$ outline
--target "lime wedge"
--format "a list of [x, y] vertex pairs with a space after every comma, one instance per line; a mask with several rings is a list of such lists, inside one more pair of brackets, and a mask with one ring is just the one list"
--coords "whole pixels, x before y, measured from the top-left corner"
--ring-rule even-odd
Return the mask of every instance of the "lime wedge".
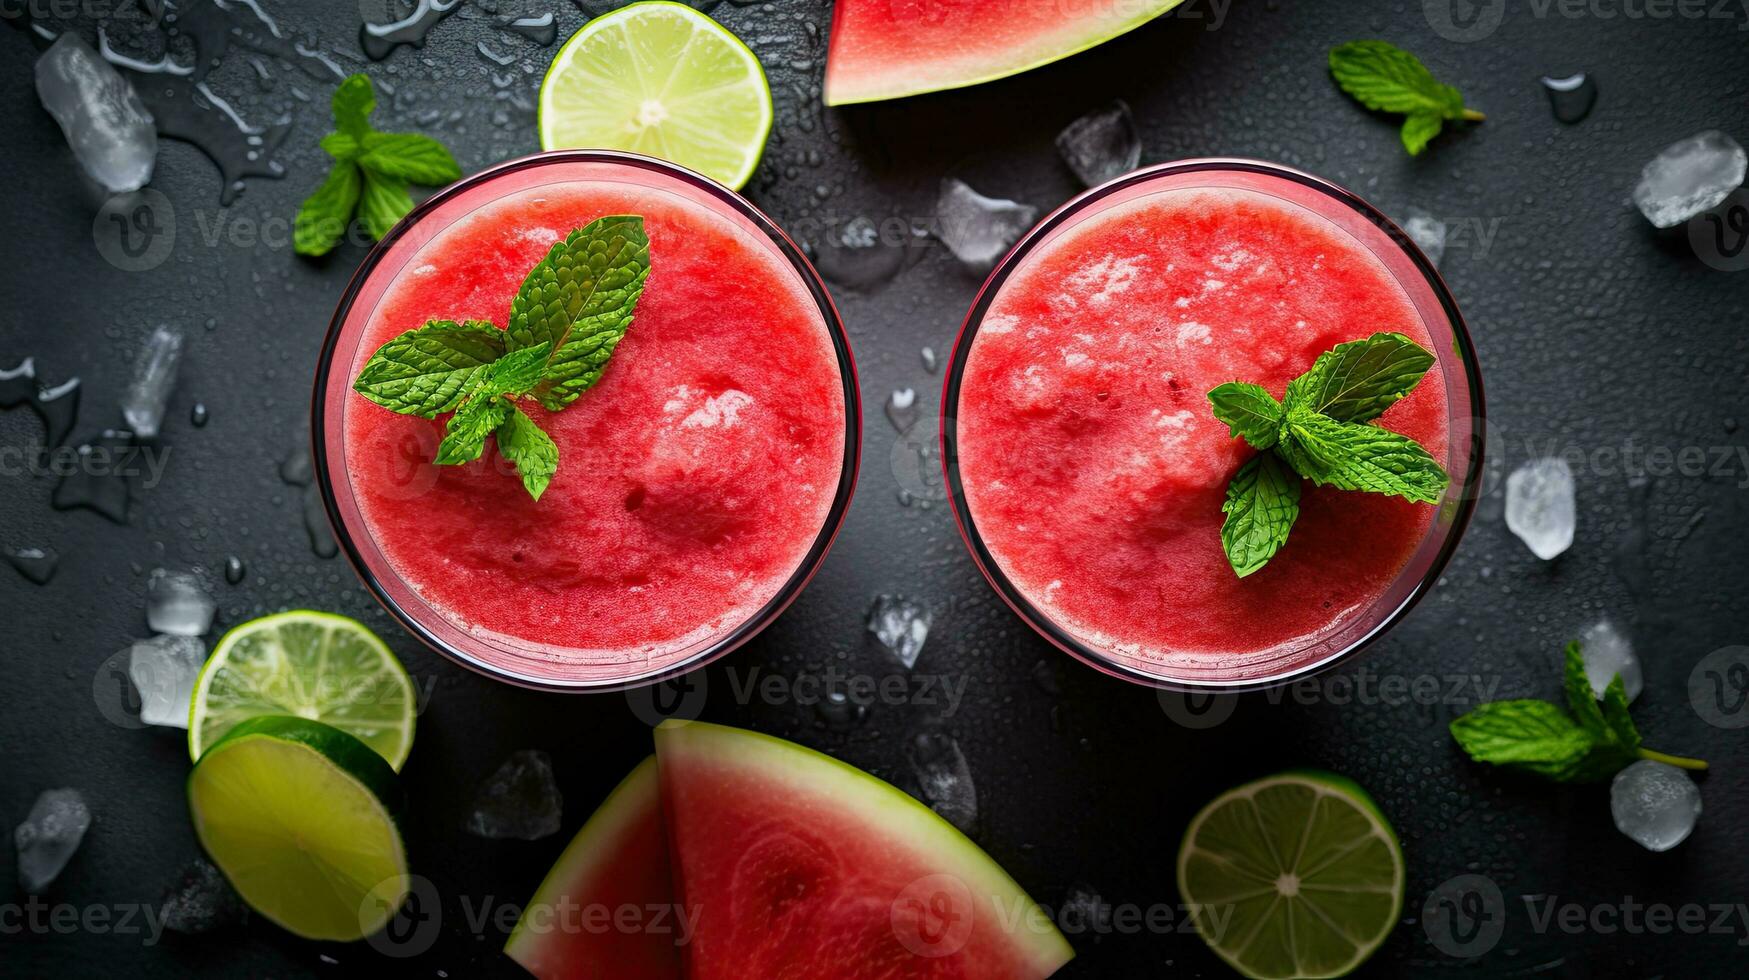
[[652, 0], [628, 6], [590, 20], [560, 48], [541, 85], [538, 116], [542, 149], [599, 148], [631, 151], [668, 160], [739, 190], [753, 176], [774, 119], [769, 87], [760, 63], [746, 45], [706, 15], [680, 3]]
[[1252, 978], [1323, 978], [1344, 976], [1365, 961], [1386, 938], [1401, 912], [1406, 869], [1395, 833], [1365, 791], [1352, 781], [1331, 773], [1299, 770], [1282, 773], [1234, 788], [1205, 806], [1192, 821], [1179, 850], [1177, 875], [1180, 890], [1205, 941], [1238, 972]]
[[385, 644], [363, 624], [339, 615], [301, 610], [259, 618], [235, 627], [221, 639], [196, 679], [190, 710], [189, 749], [191, 758], [198, 761], [206, 750], [240, 722], [262, 715], [286, 715], [321, 721], [353, 735], [378, 752], [397, 771], [406, 760], [413, 741], [416, 701], [411, 680]]
[[377, 753], [349, 734], [319, 722], [283, 716], [263, 716], [240, 723], [206, 752], [189, 775], [187, 790], [195, 831], [203, 847], [249, 905], [270, 920], [303, 938], [338, 941], [358, 940], [379, 930], [394, 914], [410, 889], [406, 853], [396, 821], [401, 795], [396, 774]]

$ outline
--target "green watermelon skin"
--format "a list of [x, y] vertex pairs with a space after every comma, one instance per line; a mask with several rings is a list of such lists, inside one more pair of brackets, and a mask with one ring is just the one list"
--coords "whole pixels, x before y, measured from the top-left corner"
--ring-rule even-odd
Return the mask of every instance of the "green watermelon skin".
[[[686, 936], [686, 923], [676, 915], [655, 756], [646, 759], [614, 789], [571, 841], [527, 905], [504, 949], [508, 955], [540, 980], [679, 980], [683, 977], [679, 944]], [[621, 910], [637, 910], [633, 928], [616, 927], [613, 916]]]
[[1066, 0], [1038, 4], [1023, 0], [836, 0], [825, 77], [825, 103], [835, 105], [876, 101], [977, 84], [1011, 75], [1062, 59], [1120, 35], [1176, 7], [1183, 0]]
[[689, 980], [1033, 980], [1051, 975], [1074, 955], [1067, 942], [1016, 882], [959, 831], [908, 795], [859, 770], [795, 744], [747, 731], [697, 722], [667, 722], [655, 734], [677, 892], [684, 907], [697, 912], [696, 926], [683, 954]]

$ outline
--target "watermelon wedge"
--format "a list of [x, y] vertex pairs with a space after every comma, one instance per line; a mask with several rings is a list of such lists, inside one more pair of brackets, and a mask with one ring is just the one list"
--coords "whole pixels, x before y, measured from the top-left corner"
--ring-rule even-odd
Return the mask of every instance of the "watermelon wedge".
[[1019, 885], [967, 838], [914, 798], [859, 770], [793, 743], [743, 730], [703, 723], [668, 721], [655, 731], [664, 810], [681, 905], [696, 913], [696, 925], [683, 951], [689, 980], [861, 980], [865, 978], [964, 978], [1010, 980], [1047, 977], [1074, 956], [1066, 941]]
[[1078, 0], [1066, 3], [1029, 3], [1012, 0], [836, 0], [825, 79], [825, 103], [835, 105], [882, 100], [971, 85], [1016, 74], [1080, 52], [1128, 31], [1177, 6], [1182, 0]]
[[526, 906], [505, 947], [505, 953], [541, 980], [678, 980], [682, 976], [678, 942], [686, 938], [686, 924], [675, 912], [655, 756], [645, 759], [615, 788], [572, 840]]

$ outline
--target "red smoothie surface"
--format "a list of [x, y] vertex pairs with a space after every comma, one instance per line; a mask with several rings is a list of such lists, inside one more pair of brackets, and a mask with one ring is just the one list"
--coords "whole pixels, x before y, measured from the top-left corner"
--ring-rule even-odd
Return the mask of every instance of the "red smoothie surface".
[[350, 393], [344, 420], [345, 463], [369, 532], [396, 573], [451, 624], [549, 661], [659, 667], [718, 638], [752, 617], [795, 572], [827, 521], [844, 466], [845, 404], [839, 363], [823, 316], [798, 275], [768, 242], [726, 217], [668, 191], [619, 182], [585, 180], [527, 188], [495, 200], [489, 183], [479, 189], [484, 206], [443, 231], [407, 262], [372, 313], [348, 381], [382, 343], [431, 319], [486, 319], [502, 328], [522, 279], [558, 238], [606, 214], [641, 214], [650, 242], [650, 271], [633, 322], [598, 383], [562, 412], [548, 414], [530, 400], [519, 403], [559, 446], [559, 469], [540, 501], [533, 501], [493, 446], [475, 463], [437, 468], [428, 491], [409, 493], [408, 474], [428, 464], [444, 424], [390, 412]]
[[[1428, 534], [1436, 508], [1391, 497], [1304, 485], [1301, 513], [1285, 546], [1264, 569], [1240, 580], [1224, 556], [1220, 536], [1226, 485], [1252, 451], [1215, 419], [1205, 394], [1224, 381], [1255, 381], [1280, 399], [1288, 382], [1334, 345], [1382, 331], [1403, 333], [1442, 357], [1408, 295], [1374, 254], [1327, 218], [1269, 195], [1247, 190], [1204, 188], [1155, 193], [1092, 214], [1030, 255], [997, 294], [971, 345], [958, 406], [958, 457], [966, 504], [997, 566], [1034, 606], [1086, 646], [1122, 661], [1220, 671], [1307, 646], [1364, 610], [1384, 593]], [[1418, 441], [1448, 468], [1446, 382], [1436, 364], [1412, 392], [1377, 421]]]

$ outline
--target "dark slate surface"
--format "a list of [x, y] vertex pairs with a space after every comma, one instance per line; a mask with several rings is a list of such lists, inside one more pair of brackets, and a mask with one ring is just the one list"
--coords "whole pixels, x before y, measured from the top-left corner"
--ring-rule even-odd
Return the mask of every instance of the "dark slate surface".
[[[1401, 835], [1410, 865], [1405, 919], [1364, 973], [1379, 976], [1724, 976], [1740, 974], [1749, 918], [1706, 915], [1698, 935], [1613, 917], [1622, 905], [1730, 905], [1746, 898], [1745, 735], [1688, 703], [1690, 673], [1708, 652], [1746, 639], [1749, 436], [1743, 432], [1749, 279], [1701, 261], [1682, 232], [1655, 234], [1627, 202], [1641, 165], [1666, 143], [1713, 126], [1749, 139], [1749, 15], [1736, 5], [1526, 4], [1447, 2], [1204, 2], [1066, 62], [978, 88], [859, 108], [823, 110], [817, 96], [829, 16], [825, 3], [778, 0], [716, 10], [770, 65], [780, 119], [750, 198], [805, 239], [857, 215], [927, 221], [938, 180], [959, 173], [984, 191], [1051, 208], [1078, 190], [1051, 145], [1063, 124], [1116, 96], [1134, 106], [1150, 161], [1241, 154], [1297, 165], [1351, 187], [1396, 216], [1416, 204], [1464, 228], [1443, 262], [1483, 361], [1495, 463], [1551, 451], [1579, 453], [1579, 539], [1561, 560], [1539, 563], [1506, 531], [1492, 495], [1434, 594], [1371, 653], [1299, 695], [1246, 697], [1221, 724], [1185, 728], [1151, 691], [1104, 678], [1054, 652], [997, 603], [968, 558], [944, 507], [901, 506], [883, 400], [895, 387], [937, 392], [918, 350], [946, 351], [978, 283], [939, 248], [918, 248], [897, 280], [865, 291], [834, 289], [859, 357], [867, 438], [859, 495], [822, 573], [780, 623], [708, 673], [703, 716], [797, 739], [902, 782], [906, 736], [938, 728], [958, 737], [977, 779], [980, 843], [1047, 906], [1081, 882], [1121, 907], [1176, 906], [1172, 864], [1182, 827], [1202, 802], [1234, 782], [1295, 764], [1335, 768], [1369, 787]], [[18, 975], [313, 975], [407, 969], [417, 975], [511, 974], [497, 917], [476, 930], [469, 919], [525, 900], [565, 841], [485, 842], [460, 831], [474, 785], [516, 748], [551, 751], [573, 828], [650, 744], [644, 715], [623, 695], [563, 698], [491, 684], [420, 647], [379, 612], [343, 562], [316, 557], [278, 463], [298, 441], [317, 347], [359, 248], [313, 263], [292, 256], [280, 225], [319, 179], [328, 81], [264, 57], [265, 82], [235, 46], [210, 76], [211, 87], [252, 121], [291, 115], [283, 181], [255, 179], [224, 209], [214, 166], [187, 144], [165, 142], [153, 184], [172, 205], [176, 239], [168, 261], [140, 273], [108, 265], [59, 133], [30, 92], [33, 50], [24, 35], [5, 31], [0, 204], [6, 216], [0, 363], [34, 354], [45, 379], [84, 378], [83, 430], [112, 424], [128, 363], [153, 323], [180, 325], [191, 344], [165, 432], [163, 480], [137, 496], [129, 525], [49, 507], [53, 480], [8, 468], [0, 495], [0, 544], [58, 549], [61, 569], [46, 587], [0, 568], [5, 697], [0, 715], [0, 815], [10, 827], [48, 786], [81, 787], [97, 822], [46, 905], [111, 916], [109, 925], [69, 928], [13, 890], [0, 906], [1, 962]], [[323, 948], [259, 922], [201, 937], [124, 934], [113, 918], [157, 896], [197, 850], [186, 816], [181, 732], [130, 729], [125, 682], [106, 658], [142, 633], [145, 575], [156, 565], [203, 565], [219, 580], [220, 628], [281, 607], [310, 606], [357, 615], [381, 630], [429, 697], [405, 780], [414, 803], [408, 842], [442, 909], [433, 946], [392, 965], [366, 945]], [[1634, 712], [1651, 745], [1711, 758], [1701, 828], [1673, 853], [1650, 855], [1612, 829], [1604, 787], [1560, 788], [1483, 770], [1461, 758], [1443, 729], [1480, 696], [1556, 696], [1559, 644], [1605, 613], [1631, 629], [1645, 661], [1646, 689]], [[527, 100], [551, 51], [501, 33], [471, 8], [368, 72], [399, 89], [380, 112], [384, 127], [434, 129], [470, 170], [537, 148]], [[895, 673], [861, 631], [869, 598], [886, 590], [929, 597], [937, 620], [916, 672], [963, 685], [963, 700], [879, 705], [850, 733], [826, 731], [800, 696], [735, 698], [746, 678]], [[1332, 44], [1369, 35], [1404, 43], [1489, 115], [1485, 124], [1439, 138], [1420, 160], [1403, 154], [1390, 119], [1368, 115], [1331, 86], [1323, 62]], [[1081, 955], [1063, 976], [1229, 975], [1195, 935], [1179, 929], [1072, 937]], [[1497, 886], [1502, 938], [1474, 958], [1452, 957], [1431, 941], [1420, 907], [1437, 885], [1472, 873]], [[267, 0], [266, 9], [351, 71], [357, 66], [358, 3]], [[1592, 71], [1603, 93], [1591, 118], [1570, 127], [1554, 120], [1537, 77]], [[41, 437], [27, 411], [0, 412], [0, 447], [29, 447]], [[1384, 677], [1439, 686], [1432, 703], [1379, 703]], [[562, 37], [584, 20], [581, 6], [544, 0], [517, 7], [556, 10]], [[247, 578], [228, 587], [215, 574], [229, 554], [247, 561]], [[1565, 929], [1549, 904], [1578, 906], [1591, 924]], [[476, 52], [480, 40], [519, 61], [503, 70]], [[1705, 452], [1699, 472], [1657, 453]], [[212, 412], [204, 429], [189, 422], [196, 400]], [[496, 71], [518, 99], [494, 99]]]

